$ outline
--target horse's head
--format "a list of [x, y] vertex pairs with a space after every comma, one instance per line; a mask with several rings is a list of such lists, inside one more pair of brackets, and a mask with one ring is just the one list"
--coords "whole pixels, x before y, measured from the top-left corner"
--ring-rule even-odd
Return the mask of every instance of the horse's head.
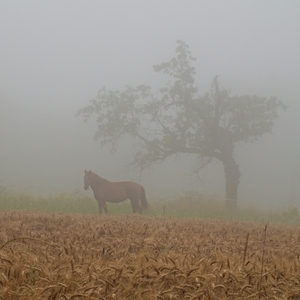
[[91, 175], [92, 173], [90, 169], [90, 171], [86, 171], [85, 169], [84, 184], [84, 188], [86, 191], [89, 187], [91, 182]]

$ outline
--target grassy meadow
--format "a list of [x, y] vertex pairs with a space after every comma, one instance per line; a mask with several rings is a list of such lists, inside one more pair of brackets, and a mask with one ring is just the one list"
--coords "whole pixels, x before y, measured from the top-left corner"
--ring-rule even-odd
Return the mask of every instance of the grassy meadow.
[[[275, 222], [291, 224], [300, 224], [300, 219], [296, 208], [288, 209], [285, 211], [274, 211], [276, 210], [263, 211], [259, 210], [254, 207], [249, 207], [238, 205], [237, 209], [231, 210], [225, 209], [224, 201], [213, 197], [207, 197], [197, 193], [189, 191], [175, 197], [171, 197], [164, 199], [147, 199], [152, 207], [145, 215], [186, 218], [193, 218], [235, 220], [257, 222]], [[62, 193], [56, 193], [46, 196], [33, 196], [33, 194], [14, 191], [6, 188], [0, 188], [0, 211], [26, 210], [54, 213], [58, 212], [65, 213], [98, 214], [98, 205], [94, 198], [86, 192]], [[110, 215], [126, 215], [132, 213], [130, 202], [128, 200], [117, 204], [107, 203], [108, 209]]]

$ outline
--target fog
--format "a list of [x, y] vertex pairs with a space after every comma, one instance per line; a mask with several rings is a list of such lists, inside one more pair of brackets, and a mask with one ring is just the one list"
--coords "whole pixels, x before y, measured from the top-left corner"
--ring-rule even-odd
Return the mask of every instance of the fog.
[[123, 140], [121, 150], [110, 156], [108, 147], [101, 149], [100, 142], [92, 140], [97, 127], [95, 120], [84, 124], [83, 119], [75, 116], [77, 110], [87, 105], [88, 101], [95, 98], [99, 89], [105, 85], [109, 89], [122, 89], [127, 85], [148, 84], [156, 91], [165, 84], [167, 78], [154, 72], [152, 66], [170, 60], [175, 54], [176, 42], [179, 38], [189, 45], [193, 56], [198, 59], [195, 63], [197, 83], [200, 94], [209, 91], [212, 78], [220, 74], [220, 85], [231, 90], [233, 95], [254, 94], [261, 96], [276, 96], [290, 107], [276, 122], [272, 135], [264, 135], [257, 143], [237, 146], [236, 159], [240, 166], [239, 203], [258, 205], [265, 208], [296, 206], [300, 209], [300, 117], [300, 86], [299, 82], [300, 66], [300, 34], [300, 1], [174, 1], [0, 1], [1, 68], [0, 75], [0, 132], [1, 136], [0, 175], [0, 185], [18, 190], [41, 194], [82, 191], [84, 169], [89, 169], [110, 180], [138, 180], [144, 185], [151, 201], [163, 197], [169, 197], [191, 190], [224, 197], [225, 181], [221, 163], [207, 166], [202, 172], [203, 183], [190, 176], [193, 160], [183, 155], [173, 158], [142, 173], [128, 172], [126, 165], [135, 149]]

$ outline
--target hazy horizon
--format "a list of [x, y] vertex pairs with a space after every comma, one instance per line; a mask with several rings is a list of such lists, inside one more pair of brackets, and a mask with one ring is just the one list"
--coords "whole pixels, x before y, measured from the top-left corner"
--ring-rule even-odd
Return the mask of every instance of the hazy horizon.
[[68, 191], [83, 190], [84, 169], [89, 169], [110, 180], [138, 180], [145, 186], [150, 199], [173, 196], [188, 190], [192, 190], [224, 197], [225, 182], [222, 163], [207, 166], [200, 175], [205, 179], [203, 184], [188, 176], [192, 166], [193, 159], [180, 154], [179, 159], [171, 158], [165, 163], [145, 171], [140, 178], [138, 172], [127, 172], [125, 166], [134, 150], [129, 146], [110, 156], [108, 148], [101, 149], [100, 142], [92, 140], [97, 127], [94, 121], [86, 123], [79, 117], [75, 117], [76, 112], [97, 96], [98, 90], [103, 87], [122, 90], [128, 85], [148, 84], [156, 91], [163, 86], [167, 78], [153, 71], [153, 65], [170, 60], [175, 55], [176, 41], [180, 39], [187, 43], [196, 61], [196, 84], [201, 95], [207, 92], [214, 76], [220, 75], [220, 84], [233, 94], [242, 95], [275, 96], [290, 107], [276, 120], [272, 135], [266, 134], [257, 143], [237, 146], [236, 159], [240, 166], [241, 176], [238, 195], [240, 203], [252, 203], [264, 207], [296, 205], [300, 209], [300, 140], [298, 132], [300, 125], [299, 79], [300, 69], [300, 22], [299, 18], [300, 1], [216, 1], [108, 1], [30, 1], [8, 1], [0, 3], [1, 66], [0, 97], [0, 130], [2, 143], [0, 161], [0, 186], [43, 194]]

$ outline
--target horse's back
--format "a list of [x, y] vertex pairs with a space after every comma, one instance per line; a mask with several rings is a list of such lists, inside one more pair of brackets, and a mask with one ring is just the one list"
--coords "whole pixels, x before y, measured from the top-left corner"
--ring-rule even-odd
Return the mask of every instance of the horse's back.
[[127, 192], [129, 197], [127, 198], [134, 197], [140, 198], [140, 196], [144, 189], [142, 185], [138, 183], [130, 181], [123, 181], [125, 182], [121, 182], [126, 186], [126, 190]]
[[106, 180], [106, 182], [98, 186], [96, 193], [96, 194], [99, 198], [104, 200], [108, 202], [121, 202], [127, 199], [128, 198], [127, 193], [126, 185], [120, 182], [113, 182]]

